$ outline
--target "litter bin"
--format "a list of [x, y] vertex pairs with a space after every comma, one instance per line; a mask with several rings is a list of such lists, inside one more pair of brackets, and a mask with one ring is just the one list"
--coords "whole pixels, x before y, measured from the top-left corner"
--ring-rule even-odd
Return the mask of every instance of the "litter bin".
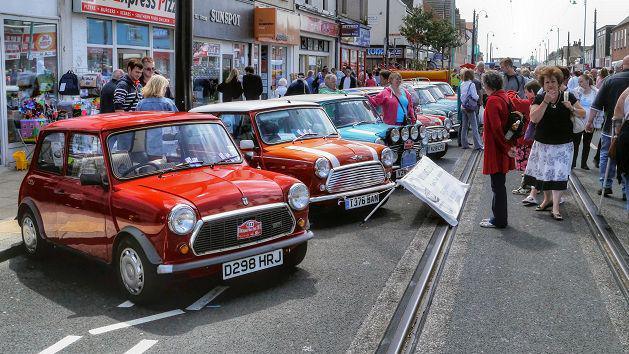
[[16, 170], [26, 170], [28, 167], [28, 161], [26, 157], [26, 153], [23, 151], [17, 151], [12, 155], [16, 163]]

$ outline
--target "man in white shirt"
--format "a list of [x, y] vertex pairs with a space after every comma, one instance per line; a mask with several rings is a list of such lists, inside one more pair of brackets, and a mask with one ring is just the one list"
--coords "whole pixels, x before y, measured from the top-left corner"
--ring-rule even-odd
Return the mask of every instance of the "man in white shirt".
[[567, 86], [568, 90], [574, 94], [579, 86], [578, 82], [578, 78], [582, 75], [580, 71], [573, 71], [571, 76], [567, 84]]
[[344, 71], [345, 76], [341, 79], [340, 83], [338, 88], [344, 90], [357, 87], [356, 86], [356, 79], [352, 76], [351, 75], [351, 69], [346, 67]]

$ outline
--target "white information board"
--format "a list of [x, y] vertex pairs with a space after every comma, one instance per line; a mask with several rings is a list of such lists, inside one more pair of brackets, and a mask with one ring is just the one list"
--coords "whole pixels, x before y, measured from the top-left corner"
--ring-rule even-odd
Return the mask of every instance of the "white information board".
[[417, 197], [426, 203], [441, 216], [452, 226], [456, 226], [458, 222], [457, 218], [463, 205], [464, 199], [471, 186], [460, 181], [436, 164], [426, 156], [423, 156], [413, 169], [397, 182]]

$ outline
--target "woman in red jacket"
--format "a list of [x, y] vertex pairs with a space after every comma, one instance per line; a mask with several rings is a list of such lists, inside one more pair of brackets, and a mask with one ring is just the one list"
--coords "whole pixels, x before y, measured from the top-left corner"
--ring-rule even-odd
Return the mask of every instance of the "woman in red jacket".
[[493, 195], [492, 206], [493, 217], [481, 221], [480, 226], [487, 228], [504, 228], [508, 225], [507, 202], [507, 197], [505, 184], [506, 174], [515, 168], [515, 148], [504, 138], [504, 128], [507, 123], [509, 114], [508, 97], [502, 88], [503, 82], [501, 75], [495, 71], [491, 70], [485, 72], [482, 77], [483, 88], [488, 96], [484, 114], [484, 131], [483, 135], [484, 149], [483, 174], [490, 175]]
[[389, 77], [390, 86], [386, 88], [374, 97], [368, 97], [372, 105], [376, 107], [382, 106], [383, 110], [383, 120], [385, 124], [394, 125], [414, 124], [416, 120], [411, 94], [402, 87], [401, 88], [402, 79], [400, 74], [396, 72], [392, 72]]

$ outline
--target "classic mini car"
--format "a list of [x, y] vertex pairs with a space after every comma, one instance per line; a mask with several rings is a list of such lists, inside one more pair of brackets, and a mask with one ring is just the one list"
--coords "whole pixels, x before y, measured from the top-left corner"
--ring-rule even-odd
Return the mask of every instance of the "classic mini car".
[[378, 203], [382, 194], [394, 187], [395, 183], [391, 181], [392, 167], [396, 159], [395, 153], [389, 148], [380, 144], [355, 142], [342, 139], [322, 107], [314, 103], [298, 102], [292, 100], [247, 101], [215, 104], [194, 108], [193, 112], [212, 113], [220, 118], [248, 157], [251, 165], [263, 169], [283, 173], [297, 178], [310, 188], [310, 203], [342, 205], [346, 209], [352, 209]]
[[[433, 159], [437, 159], [443, 157], [447, 153], [450, 136], [448, 126], [444, 126], [444, 122], [449, 122], [445, 117], [437, 115], [423, 113], [421, 107], [417, 104], [415, 111], [417, 119], [425, 129], [426, 134], [422, 136], [423, 153]], [[354, 94], [361, 94], [365, 96], [372, 96], [377, 94], [382, 91], [383, 87], [375, 88], [349, 89]], [[382, 113], [381, 107], [377, 107], [375, 110], [379, 117]], [[416, 95], [413, 90], [409, 90], [412, 96]], [[354, 140], [351, 136], [343, 136], [346, 138]], [[385, 143], [391, 141], [391, 139], [384, 139]], [[414, 96], [413, 101], [419, 101]], [[340, 129], [342, 135], [344, 129]], [[402, 175], [406, 172], [401, 172], [400, 175]], [[400, 135], [403, 133], [400, 130]]]
[[432, 91], [436, 90], [440, 92], [435, 86], [427, 86], [420, 82], [421, 83], [405, 84], [407, 89], [415, 92], [416, 96], [413, 96], [414, 104], [421, 108], [421, 113], [426, 114], [430, 114], [442, 117], [444, 126], [452, 133], [457, 133], [460, 123], [458, 120], [456, 108], [452, 108], [452, 104], [447, 104], [439, 103], [437, 99], [434, 96]]
[[442, 93], [445, 97], [446, 99], [453, 100], [457, 101], [457, 94], [449, 84], [445, 82], [435, 81], [430, 82], [437, 87]]
[[65, 247], [112, 265], [122, 289], [130, 300], [141, 303], [155, 299], [166, 280], [221, 274], [224, 280], [276, 266], [293, 267], [302, 262], [307, 250], [307, 241], [314, 236], [308, 229], [309, 192], [306, 186], [295, 178], [250, 167], [219, 119], [213, 116], [189, 113], [138, 112], [105, 114], [87, 118], [65, 120], [50, 124], [40, 132], [31, 166], [20, 187], [18, 216], [25, 250], [29, 256], [42, 256], [50, 245]]

